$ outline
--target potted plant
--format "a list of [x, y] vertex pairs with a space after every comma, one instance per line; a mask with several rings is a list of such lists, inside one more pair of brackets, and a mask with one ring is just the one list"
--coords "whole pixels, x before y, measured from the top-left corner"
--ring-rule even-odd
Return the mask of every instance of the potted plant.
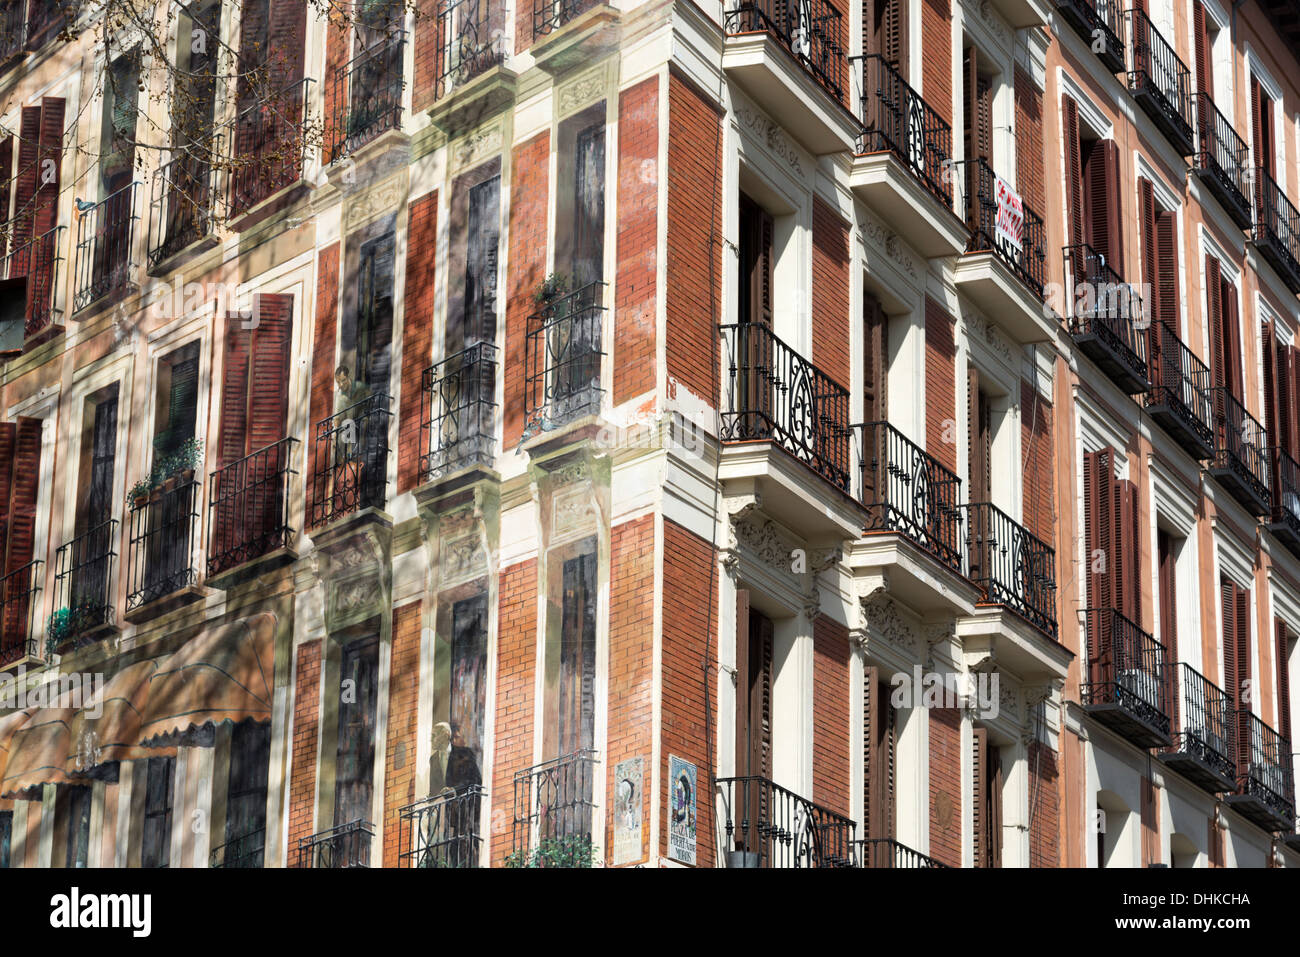
[[174, 461], [182, 483], [187, 483], [193, 480], [195, 472], [202, 460], [202, 441], [196, 438], [190, 438], [183, 443]]
[[568, 293], [570, 288], [570, 278], [566, 273], [552, 272], [539, 284], [534, 294], [534, 302], [540, 306], [544, 306], [555, 301]]
[[46, 635], [47, 633], [46, 647], [47, 655], [51, 655], [56, 652], [60, 652], [72, 636], [72, 625], [71, 614], [67, 608], [60, 608], [52, 613], [47, 621]]
[[133, 509], [139, 509], [148, 501], [151, 490], [151, 484], [149, 480], [145, 479], [141, 479], [132, 486], [128, 494], [128, 502]]

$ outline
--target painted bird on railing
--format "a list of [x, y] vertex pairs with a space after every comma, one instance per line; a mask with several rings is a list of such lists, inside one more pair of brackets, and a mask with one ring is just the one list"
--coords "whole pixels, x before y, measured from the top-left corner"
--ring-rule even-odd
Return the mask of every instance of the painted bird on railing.
[[85, 200], [76, 197], [75, 201], [78, 212], [84, 213], [94, 209], [97, 203]]

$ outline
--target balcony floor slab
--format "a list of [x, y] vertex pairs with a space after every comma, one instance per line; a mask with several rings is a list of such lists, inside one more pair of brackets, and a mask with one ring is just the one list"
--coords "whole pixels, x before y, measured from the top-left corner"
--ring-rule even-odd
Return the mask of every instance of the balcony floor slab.
[[850, 173], [850, 186], [856, 194], [898, 232], [902, 239], [924, 257], [931, 258], [959, 255], [964, 249], [969, 235], [965, 225], [951, 208], [945, 207], [941, 199], [916, 178], [894, 152], [882, 151], [855, 155]]

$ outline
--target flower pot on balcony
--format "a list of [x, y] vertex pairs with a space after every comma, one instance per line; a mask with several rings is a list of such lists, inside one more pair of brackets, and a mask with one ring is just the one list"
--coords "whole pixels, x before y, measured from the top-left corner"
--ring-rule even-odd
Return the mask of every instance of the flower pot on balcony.
[[165, 479], [163, 485], [163, 491], [170, 493], [177, 487], [178, 482], [178, 478], [175, 474]]
[[733, 850], [726, 852], [726, 868], [734, 868], [757, 869], [761, 867], [761, 855], [757, 852]]
[[164, 490], [162, 486], [155, 486], [150, 492], [148, 496], [148, 501], [155, 504], [161, 501]]
[[194, 468], [185, 468], [180, 471], [179, 478], [179, 484], [188, 484], [193, 480], [195, 472]]
[[132, 497], [132, 507], [135, 509], [141, 509], [148, 501], [150, 496], [149, 492], [137, 492]]

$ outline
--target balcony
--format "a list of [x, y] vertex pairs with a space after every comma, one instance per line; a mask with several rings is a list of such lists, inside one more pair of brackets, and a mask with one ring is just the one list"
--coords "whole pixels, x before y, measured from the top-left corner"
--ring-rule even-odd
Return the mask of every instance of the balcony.
[[27, 0], [5, 0], [0, 5], [0, 69], [24, 56], [26, 47], [26, 13]]
[[1283, 191], [1264, 169], [1258, 168], [1254, 170], [1255, 182], [1255, 224], [1253, 236], [1254, 244], [1276, 270], [1286, 284], [1293, 292], [1300, 293], [1300, 214], [1286, 197]]
[[1122, 27], [1122, 13], [1118, 0], [1056, 0], [1056, 6], [1061, 15], [1083, 39], [1112, 74], [1122, 73], [1125, 68], [1124, 44], [1121, 38]]
[[136, 209], [137, 183], [133, 183], [114, 193], [99, 203], [78, 214], [74, 285], [73, 312], [77, 313], [102, 300], [109, 298], [115, 300], [134, 290], [132, 250], [138, 213]]
[[[26, 344], [36, 343], [55, 332], [56, 301], [64, 226], [57, 226], [16, 246], [3, 258], [0, 271], [0, 293], [4, 294], [4, 305], [0, 307], [0, 353], [20, 351]], [[11, 241], [17, 238], [12, 230], [16, 223], [9, 224]]]
[[878, 576], [893, 595], [918, 612], [970, 610], [976, 597], [964, 574], [961, 493], [961, 479], [885, 421], [851, 426], [857, 457], [854, 496], [865, 508], [867, 515], [863, 537], [851, 547], [848, 563], [857, 575]]
[[737, 0], [724, 14], [723, 69], [755, 100], [756, 104], [816, 155], [852, 150], [859, 125], [845, 107], [846, 95], [844, 84], [846, 31], [840, 13], [825, 0], [801, 0], [795, 4], [779, 0]]
[[849, 181], [854, 191], [924, 257], [955, 256], [965, 248], [967, 233], [952, 208], [951, 126], [917, 94], [888, 62], [878, 55], [856, 57], [861, 94], [861, 131]]
[[973, 503], [965, 506], [967, 533], [968, 577], [981, 589], [983, 602], [1002, 606], [1014, 612], [1055, 642], [1057, 638], [1055, 563], [1055, 551], [991, 503]]
[[183, 153], [155, 170], [151, 188], [149, 205], [147, 255], [151, 271], [171, 262], [182, 253], [206, 241], [206, 246], [216, 245], [213, 229], [214, 175], [210, 166], [202, 157]]
[[389, 428], [391, 397], [382, 392], [366, 397], [316, 425], [311, 527], [318, 528], [365, 509], [382, 510], [386, 504]]
[[1130, 59], [1127, 79], [1129, 91], [1139, 105], [1174, 146], [1180, 156], [1190, 156], [1195, 150], [1193, 118], [1191, 99], [1191, 72], [1143, 11], [1131, 8], [1126, 14], [1129, 29]]
[[399, 867], [416, 868], [474, 868], [479, 866], [482, 844], [480, 832], [481, 809], [487, 794], [479, 785], [473, 785], [457, 791], [440, 794], [401, 808], [399, 812]]
[[514, 96], [514, 74], [503, 69], [507, 54], [503, 27], [507, 13], [500, 0], [439, 0], [437, 11], [438, 67], [435, 95], [438, 102], [430, 111], [431, 119], [445, 132], [451, 134], [471, 127], [509, 102]]
[[1211, 794], [1235, 789], [1235, 769], [1230, 722], [1230, 705], [1226, 693], [1188, 665], [1179, 663], [1169, 674], [1167, 681], [1174, 734], [1172, 746], [1158, 755], [1161, 761]]
[[44, 657], [37, 645], [36, 615], [39, 603], [41, 560], [32, 560], [0, 578], [0, 669], [7, 669], [29, 663], [41, 662]]
[[855, 821], [829, 810], [762, 777], [748, 776], [718, 779], [716, 812], [723, 839], [723, 858], [728, 868], [798, 868], [853, 867], [857, 861], [854, 844]]
[[1275, 446], [1269, 451], [1272, 464], [1273, 491], [1272, 506], [1268, 530], [1296, 555], [1300, 557], [1300, 465], [1283, 449]]
[[990, 0], [990, 5], [1007, 23], [1013, 30], [1032, 27], [1045, 28], [1049, 26], [1050, 20], [1049, 9], [1044, 0]]
[[1225, 798], [1226, 802], [1245, 817], [1268, 831], [1293, 830], [1295, 823], [1294, 787], [1290, 742], [1248, 710], [1235, 712], [1236, 740], [1236, 791]]
[[1053, 339], [1057, 331], [1044, 302], [1046, 271], [1045, 227], [1042, 219], [982, 158], [964, 163], [966, 225], [968, 232], [965, 254], [957, 260], [955, 278], [961, 291], [1021, 345]]
[[1145, 402], [1148, 413], [1175, 441], [1197, 460], [1209, 459], [1214, 455], [1215, 426], [1210, 395], [1211, 377], [1209, 369], [1183, 343], [1169, 326], [1160, 320], [1153, 320], [1150, 327], [1149, 352], [1151, 390], [1147, 393]]
[[26, 35], [26, 48], [31, 51], [37, 51], [48, 42], [56, 37], [67, 21], [69, 13], [77, 13], [81, 9], [68, 0], [29, 0], [26, 4], [28, 11]]
[[[726, 376], [723, 381], [722, 460], [718, 477], [733, 490], [760, 495], [764, 510], [788, 526], [815, 535], [857, 539], [863, 531], [862, 509], [850, 498], [848, 391], [777, 337], [768, 327], [756, 322], [719, 326], [724, 342]], [[807, 482], [810, 471], [842, 494]]]
[[359, 820], [299, 839], [297, 849], [297, 868], [343, 869], [348, 868], [369, 868], [371, 847], [374, 836], [373, 826], [368, 822]]
[[1245, 409], [1241, 402], [1224, 387], [1209, 390], [1214, 410], [1215, 432], [1214, 455], [1208, 471], [1254, 516], [1269, 514], [1272, 499], [1267, 434], [1263, 427]]
[[494, 422], [497, 351], [493, 344], [476, 343], [424, 371], [422, 383], [421, 451], [420, 466], [421, 482], [427, 482], [466, 469], [492, 466], [495, 442]]
[[611, 3], [594, 0], [532, 0], [534, 46], [532, 50], [535, 63], [542, 70], [557, 75], [583, 63], [597, 62], [616, 48], [620, 37], [620, 11]]
[[597, 781], [596, 768], [598, 761], [594, 750], [580, 750], [515, 773], [513, 780], [514, 796], [513, 849], [506, 866], [590, 867], [592, 863], [592, 822]]
[[1164, 747], [1170, 744], [1170, 710], [1165, 682], [1164, 646], [1115, 609], [1091, 608], [1085, 611], [1087, 661], [1080, 693], [1083, 706], [1095, 719], [1140, 748]]
[[126, 617], [131, 622], [143, 621], [200, 598], [196, 588], [198, 577], [192, 554], [198, 517], [197, 500], [197, 484], [192, 478], [187, 481], [168, 479], [169, 485], [154, 489], [147, 500], [131, 502], [128, 521], [129, 530]]
[[394, 31], [336, 70], [333, 80], [332, 101], [335, 105], [328, 138], [327, 162], [332, 164], [356, 152], [389, 130], [400, 130], [402, 119], [402, 95], [404, 88], [403, 57], [406, 35], [404, 31]]
[[1143, 300], [1136, 289], [1121, 278], [1092, 247], [1087, 244], [1064, 248], [1070, 316], [1068, 327], [1071, 335], [1082, 351], [1128, 395], [1149, 391], [1146, 330], [1149, 319]]
[[601, 388], [602, 335], [605, 310], [603, 303], [605, 283], [592, 282], [573, 291], [547, 300], [529, 319], [526, 341], [525, 368], [525, 392], [529, 434], [552, 431], [578, 418], [600, 414], [603, 392]]
[[47, 640], [60, 651], [93, 641], [115, 629], [115, 598], [112, 587], [119, 521], [113, 519], [98, 524], [60, 547], [56, 552], [55, 609], [47, 630]]
[[210, 856], [210, 867], [229, 869], [259, 869], [264, 867], [265, 835], [265, 828], [259, 828], [254, 831], [214, 848]]
[[1252, 212], [1249, 183], [1250, 175], [1248, 147], [1206, 93], [1193, 94], [1194, 108], [1197, 121], [1198, 145], [1192, 164], [1192, 170], [1216, 197], [1236, 224], [1244, 230], [1252, 226]]
[[278, 553], [279, 564], [292, 559], [287, 553], [295, 531], [289, 524], [289, 476], [298, 474], [292, 467], [298, 439], [286, 438], [253, 453], [211, 474], [209, 511], [208, 580], [214, 587], [223, 587], [222, 576], [251, 562]]
[[235, 224], [236, 229], [251, 222], [247, 214], [277, 194], [301, 182], [307, 147], [313, 127], [309, 120], [308, 78], [288, 86], [271, 96], [241, 105], [230, 129], [224, 133], [224, 139], [234, 142], [231, 167], [226, 178], [225, 213], [244, 220]]
[[884, 868], [923, 869], [934, 868], [947, 868], [947, 865], [917, 851], [893, 839], [858, 839], [853, 842], [855, 866], [861, 868], [879, 869]]

